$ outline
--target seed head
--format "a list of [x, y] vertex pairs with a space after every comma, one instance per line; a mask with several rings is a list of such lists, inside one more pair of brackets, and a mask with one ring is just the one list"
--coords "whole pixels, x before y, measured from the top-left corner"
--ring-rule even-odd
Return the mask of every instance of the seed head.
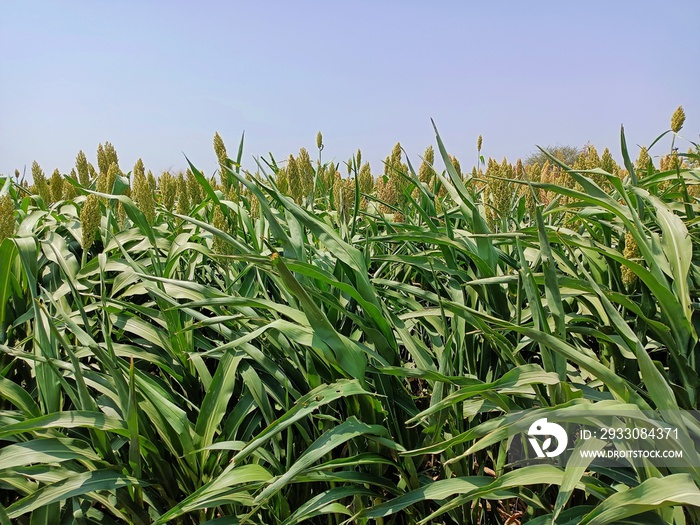
[[455, 156], [451, 155], [450, 154], [450, 159], [453, 166], [457, 174], [460, 178], [462, 177], [461, 166], [458, 160]]
[[[536, 208], [541, 202], [545, 202], [544, 193], [542, 189], [527, 185], [523, 185], [519, 194], [524, 195], [526, 207], [532, 218], [535, 214]], [[533, 182], [539, 182], [541, 179], [541, 171], [542, 167], [537, 163], [533, 163], [523, 168], [524, 172], [521, 179]]]
[[[66, 201], [74, 199], [78, 194], [76, 187], [71, 183], [65, 180], [64, 187], [64, 193], [63, 197]], [[69, 178], [73, 181], [77, 182], [77, 175], [75, 169], [72, 169], [70, 173]]]
[[64, 180], [58, 169], [55, 169], [51, 177], [49, 184], [51, 192], [53, 202], [58, 202], [63, 200], [63, 194]]
[[223, 163], [227, 157], [227, 153], [225, 145], [220, 135], [216, 131], [213, 141], [214, 148], [216, 156], [220, 163]]
[[505, 179], [513, 179], [513, 168], [504, 157], [501, 165], [493, 159], [489, 159], [486, 173], [487, 181], [484, 197], [487, 204], [486, 211], [487, 222], [491, 228], [495, 228], [498, 224], [500, 219], [507, 217], [511, 210], [511, 203], [514, 192], [512, 187], [512, 183]]
[[480, 152], [482, 148], [482, 144], [483, 138], [482, 140], [482, 135], [479, 135], [477, 141], [477, 151]]
[[139, 158], [136, 162], [132, 171], [132, 173], [134, 177], [134, 182], [136, 179], [136, 175], [140, 175], [145, 177], [145, 168], [143, 162], [141, 158]]
[[297, 204], [301, 204], [304, 191], [301, 175], [296, 159], [290, 154], [286, 169], [290, 195]]
[[[257, 196], [249, 189], [246, 187], [243, 191], [243, 195], [247, 201], [249, 206], [249, 214], [252, 219], [258, 219], [260, 212], [260, 203]], [[257, 172], [254, 179], [258, 179], [260, 178]]]
[[190, 208], [189, 195], [187, 189], [187, 185], [186, 181], [185, 176], [182, 172], [180, 172], [177, 179], [177, 214], [185, 215], [189, 212]]
[[584, 147], [582, 152], [584, 156], [586, 169], [592, 169], [600, 167], [601, 160], [597, 151], [594, 145], [588, 142]]
[[134, 172], [133, 196], [134, 203], [144, 215], [148, 223], [152, 225], [155, 221], [155, 203], [154, 196], [147, 179], [143, 172], [143, 165], [142, 163], [138, 170], [135, 165]]
[[[217, 206], [214, 211], [212, 219], [212, 225], [216, 228], [226, 233], [230, 233], [230, 227], [229, 222], [219, 206]], [[217, 253], [224, 255], [231, 254], [231, 245], [217, 235], [213, 235], [213, 250]]]
[[228, 165], [228, 158], [225, 145], [220, 135], [216, 132], [214, 137], [213, 144], [216, 155], [220, 166], [219, 173], [221, 181], [225, 191], [228, 190], [229, 183], [228, 182], [228, 175], [225, 167]]
[[391, 200], [385, 201], [390, 204], [395, 204], [401, 207], [406, 203], [406, 197], [405, 190], [410, 183], [403, 175], [408, 172], [408, 166], [402, 162], [402, 150], [399, 142], [394, 147], [390, 156], [386, 158], [385, 167], [385, 176], [389, 177], [389, 184], [393, 187], [387, 190], [386, 197]]
[[149, 170], [147, 175], [147, 179], [149, 187], [154, 196], [157, 188], [157, 185], [156, 180], [151, 171], [152, 170]]
[[671, 121], [671, 129], [676, 133], [680, 131], [683, 127], [686, 116], [683, 107], [679, 106], [675, 111], [672, 116]]
[[401, 164], [402, 156], [402, 152], [400, 143], [397, 142], [392, 151], [391, 156], [391, 165], [397, 167]]
[[52, 203], [52, 195], [44, 173], [37, 162], [34, 160], [32, 167], [32, 176], [36, 193], [48, 205]]
[[96, 191], [100, 192], [101, 193], [106, 193], [107, 191], [107, 175], [104, 173], [100, 173], [97, 177]]
[[670, 154], [664, 156], [660, 158], [660, 171], [666, 171], [677, 170], [685, 167], [679, 158], [678, 153], [675, 151]]
[[355, 194], [355, 182], [354, 178], [341, 179], [340, 172], [336, 172], [336, 176], [333, 187], [334, 207], [336, 211], [338, 211], [340, 217], [344, 219], [350, 212], [354, 204]]
[[427, 184], [431, 179], [433, 175], [433, 170], [432, 165], [434, 162], [434, 151], [432, 146], [428, 146], [425, 151], [423, 156], [423, 160], [420, 166], [419, 171], [419, 180]]
[[[203, 190], [193, 172], [189, 168], [186, 173], [187, 179], [187, 185], [189, 197], [191, 205], [196, 206], [202, 202], [203, 198]], [[236, 192], [229, 192], [232, 193]]]
[[118, 158], [117, 153], [113, 145], [109, 142], [105, 142], [104, 152], [111, 166], [112, 163], [118, 165]]
[[115, 148], [110, 142], [106, 142], [104, 146], [101, 144], [98, 145], [97, 156], [98, 169], [100, 173], [108, 173], [112, 164], [116, 164], [118, 170], [118, 157]]
[[316, 144], [318, 149], [321, 150], [323, 149], [323, 139], [321, 131], [320, 130], [317, 134], [316, 139]]
[[367, 209], [368, 203], [367, 198], [365, 195], [369, 195], [373, 191], [374, 187], [374, 178], [371, 172], [370, 165], [367, 161], [360, 170], [358, 177], [358, 181], [360, 192], [364, 194], [361, 198], [360, 205], [361, 209]]
[[518, 159], [515, 166], [514, 175], [516, 179], [521, 180], [524, 178], [525, 172], [523, 164], [521, 160], [522, 159]]
[[177, 180], [170, 172], [166, 171], [161, 174], [159, 181], [159, 189], [160, 191], [161, 203], [166, 210], [173, 211], [177, 194]]
[[9, 192], [0, 198], [0, 243], [2, 243], [5, 239], [13, 236], [15, 231], [15, 225], [14, 210], [15, 208], [14, 201]]
[[106, 159], [103, 145], [100, 143], [97, 150], [97, 159], [98, 169], [100, 173], [106, 173], [109, 168], [109, 164], [107, 164], [107, 159]]
[[[625, 236], [625, 247], [623, 253], [624, 258], [630, 260], [638, 259], [640, 255], [640, 252], [637, 244], [631, 232], [627, 232]], [[621, 265], [621, 275], [623, 284], [629, 288], [635, 281], [637, 277], [636, 274], [625, 265]]]
[[374, 177], [372, 176], [369, 162], [366, 162], [360, 170], [358, 180], [359, 186], [362, 193], [368, 194], [372, 192], [374, 185]]
[[288, 194], [289, 190], [289, 183], [287, 174], [287, 170], [284, 168], [280, 168], [277, 173], [275, 180], [275, 182], [279, 190], [283, 194]]
[[375, 184], [378, 199], [383, 202], [379, 206], [379, 212], [386, 214], [392, 211], [388, 205], [395, 205], [397, 200], [395, 187], [392, 180], [388, 179], [385, 183], [384, 177], [378, 177]]
[[600, 167], [606, 172], [610, 174], [617, 174], [619, 169], [609, 149], [605, 148], [601, 157], [601, 162]]
[[119, 169], [117, 163], [113, 162], [109, 167], [107, 172], [106, 183], [106, 192], [111, 194], [114, 190], [114, 186], [119, 175]]
[[336, 171], [337, 171], [337, 165], [332, 162], [323, 168], [322, 179], [323, 187], [327, 193], [332, 189], [334, 184]]
[[635, 165], [635, 170], [640, 178], [644, 176], [648, 173], [649, 166], [651, 161], [647, 148], [644, 145], [641, 149]]
[[82, 230], [82, 238], [81, 243], [84, 250], [88, 250], [94, 242], [96, 234], [99, 228], [101, 217], [101, 213], [99, 203], [99, 198], [93, 194], [89, 194], [85, 201], [80, 212], [80, 222]]
[[87, 187], [90, 182], [90, 177], [88, 165], [88, 162], [84, 153], [81, 149], [76, 157], [76, 168], [78, 176], [78, 180], [83, 187]]
[[311, 161], [308, 151], [304, 148], [300, 148], [299, 156], [296, 160], [302, 183], [302, 197], [306, 197], [310, 195], [313, 190], [315, 173]]

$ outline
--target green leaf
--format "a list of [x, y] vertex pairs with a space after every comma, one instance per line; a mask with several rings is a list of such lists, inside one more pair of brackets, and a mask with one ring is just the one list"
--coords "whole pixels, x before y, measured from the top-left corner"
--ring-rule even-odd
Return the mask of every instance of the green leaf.
[[57, 463], [73, 459], [78, 459], [93, 462], [100, 462], [100, 457], [92, 451], [86, 442], [74, 439], [62, 438], [38, 438], [24, 443], [12, 444], [0, 449], [0, 469], [5, 470], [36, 463]]
[[[215, 480], [201, 487], [154, 521], [153, 525], [160, 525], [185, 514], [196, 510], [216, 507], [216, 499], [227, 493], [229, 488], [239, 485], [268, 481], [272, 476], [268, 471], [259, 465], [251, 464], [237, 467], [227, 471]], [[252, 497], [249, 502], [252, 503]]]
[[332, 364], [336, 364], [351, 377], [361, 381], [365, 379], [366, 358], [362, 350], [357, 343], [337, 332], [330, 323], [324, 314], [316, 305], [283, 262], [281, 257], [277, 257], [274, 262], [282, 278], [291, 291], [300, 301], [314, 332], [314, 344], [327, 346], [333, 353]]
[[388, 433], [384, 427], [377, 425], [366, 425], [353, 416], [319, 437], [286, 472], [267, 487], [256, 497], [255, 503], [259, 505], [263, 503], [288, 484], [297, 476], [309, 468], [318, 460], [349, 440], [364, 435], [387, 437]]
[[0, 344], [5, 342], [7, 322], [6, 323], [7, 309], [12, 297], [12, 285], [11, 285], [13, 261], [17, 253], [16, 246], [10, 239], [5, 239], [0, 245]]
[[700, 491], [691, 477], [687, 474], [673, 474], [662, 478], [654, 478], [648, 479], [635, 488], [614, 494], [607, 498], [581, 520], [580, 525], [602, 525], [614, 523], [624, 518], [637, 515], [647, 511], [659, 510], [674, 505], [700, 507]]
[[119, 488], [138, 485], [142, 486], [147, 485], [137, 479], [123, 475], [111, 470], [98, 470], [78, 474], [49, 485], [43, 487], [14, 503], [7, 508], [7, 514], [9, 518], [14, 519], [40, 508], [77, 496], [84, 496], [89, 498], [91, 492], [107, 490], [115, 490]]

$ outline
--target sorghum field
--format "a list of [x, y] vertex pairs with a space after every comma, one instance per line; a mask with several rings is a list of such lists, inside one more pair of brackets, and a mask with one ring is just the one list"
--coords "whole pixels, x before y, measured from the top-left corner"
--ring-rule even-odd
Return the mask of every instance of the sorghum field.
[[[287, 159], [260, 159], [254, 174], [240, 168], [244, 141], [228, 152], [218, 133], [213, 140], [220, 167], [217, 173], [148, 173], [140, 160], [131, 169], [120, 165], [112, 144], [99, 145], [95, 166], [80, 151], [73, 172], [47, 175], [35, 162], [30, 183], [11, 175], [0, 180], [0, 524], [384, 524], [700, 524], [699, 420], [691, 414], [698, 408], [700, 359], [700, 148], [678, 136], [686, 116], [679, 107], [663, 140], [673, 138], [673, 149], [627, 147], [623, 132], [615, 151], [625, 162], [619, 167], [608, 149], [552, 150], [516, 163], [483, 158], [481, 137], [466, 173], [438, 135], [419, 166], [412, 166], [398, 143], [378, 174], [357, 153], [344, 164], [323, 161], [323, 139]], [[650, 411], [659, 410], [676, 429], [686, 466], [629, 465], [607, 469], [584, 461], [511, 463], [508, 438], [540, 419], [576, 422], [584, 415]], [[598, 446], [578, 439], [571, 447]]]

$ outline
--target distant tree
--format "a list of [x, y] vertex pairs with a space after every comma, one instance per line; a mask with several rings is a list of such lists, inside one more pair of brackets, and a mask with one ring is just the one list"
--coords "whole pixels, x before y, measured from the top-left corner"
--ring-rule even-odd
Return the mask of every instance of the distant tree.
[[[581, 149], [577, 147], [568, 145], [557, 145], [555, 146], [548, 146], [543, 148], [548, 153], [567, 165], [572, 167], [582, 153]], [[527, 166], [537, 165], [541, 167], [545, 161], [549, 160], [546, 154], [538, 150], [527, 157], [524, 164]]]

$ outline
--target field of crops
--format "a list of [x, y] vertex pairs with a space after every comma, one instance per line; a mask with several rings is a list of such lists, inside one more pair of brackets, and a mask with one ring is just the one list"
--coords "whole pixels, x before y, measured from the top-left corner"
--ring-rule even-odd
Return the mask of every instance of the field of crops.
[[[379, 175], [357, 153], [345, 163], [325, 162], [320, 132], [314, 147], [284, 159], [261, 158], [254, 174], [240, 168], [244, 141], [232, 154], [217, 133], [213, 144], [221, 169], [205, 176], [192, 165], [186, 173], [151, 174], [139, 160], [131, 170], [120, 165], [114, 146], [100, 145], [94, 167], [80, 151], [72, 173], [47, 176], [35, 162], [28, 184], [17, 175], [0, 178], [0, 524], [384, 524], [700, 524], [700, 419], [693, 416], [700, 394], [700, 148], [678, 136], [685, 118], [680, 107], [663, 139], [673, 138], [672, 151], [662, 151], [656, 140], [646, 148], [616, 146], [624, 165], [589, 145], [566, 159], [564, 148], [513, 163], [483, 158], [481, 136], [472, 154], [479, 164], [465, 172], [439, 136], [414, 167], [397, 143]], [[654, 411], [677, 431], [676, 446], [683, 453], [684, 465], [625, 464], [612, 469], [586, 461], [512, 461], [508, 439], [541, 418], [579, 424], [589, 417]], [[578, 440], [569, 447], [602, 447], [601, 442]]]

